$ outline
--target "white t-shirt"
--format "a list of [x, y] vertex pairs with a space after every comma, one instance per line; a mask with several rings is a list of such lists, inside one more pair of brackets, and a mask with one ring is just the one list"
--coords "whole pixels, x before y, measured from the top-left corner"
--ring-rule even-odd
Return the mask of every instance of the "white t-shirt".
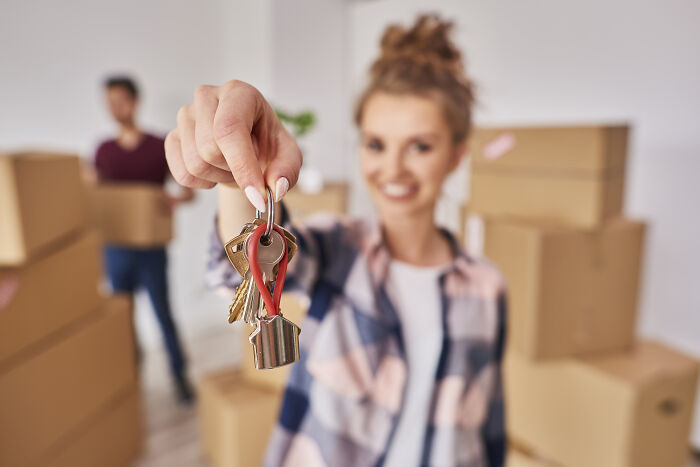
[[402, 408], [396, 430], [386, 456], [385, 467], [403, 467], [418, 466], [421, 459], [432, 394], [443, 338], [440, 291], [438, 279], [446, 266], [428, 267], [420, 267], [392, 260], [389, 270], [389, 278], [387, 284], [398, 309], [408, 368], [408, 376]]

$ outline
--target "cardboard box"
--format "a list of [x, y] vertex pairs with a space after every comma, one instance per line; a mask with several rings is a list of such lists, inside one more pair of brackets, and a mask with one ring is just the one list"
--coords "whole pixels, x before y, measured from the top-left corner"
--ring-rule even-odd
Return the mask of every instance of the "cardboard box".
[[[253, 347], [248, 338], [250, 332], [245, 332], [245, 337], [242, 343], [244, 349], [241, 370], [244, 379], [276, 390], [282, 391], [286, 386], [290, 370], [294, 364], [290, 364], [278, 368], [259, 370], [255, 368]], [[308, 304], [303, 303], [300, 299], [291, 294], [283, 294], [281, 300], [280, 308], [284, 317], [292, 321], [303, 329], [302, 323], [308, 309]]]
[[486, 220], [484, 234], [484, 255], [498, 266], [506, 277], [508, 292], [509, 347], [531, 358], [550, 358], [577, 355], [591, 352], [621, 350], [630, 347], [634, 340], [638, 292], [645, 225], [641, 222], [618, 219], [609, 222], [601, 229], [591, 231], [504, 220]]
[[94, 219], [98, 229], [101, 233], [105, 244], [132, 247], [150, 247], [163, 246], [169, 243], [173, 236], [173, 223], [172, 214], [168, 213], [163, 203], [163, 188], [153, 184], [141, 183], [112, 183], [101, 184], [91, 190]]
[[[99, 312], [90, 315], [75, 323], [20, 363], [0, 372], [0, 466], [28, 465], [37, 462], [48, 449], [55, 449], [65, 437], [85, 423], [119, 393], [135, 384], [135, 360], [132, 321], [131, 302], [127, 297], [120, 296], [105, 300]], [[40, 314], [44, 310], [30, 310]]]
[[88, 209], [87, 198], [80, 171], [80, 162], [78, 156], [43, 153], [0, 154], [0, 265], [16, 266], [25, 262], [56, 241], [85, 227], [88, 222]]
[[325, 184], [322, 190], [318, 193], [307, 193], [301, 190], [298, 186], [289, 191], [283, 199], [286, 207], [290, 212], [290, 218], [296, 222], [302, 221], [308, 216], [317, 212], [328, 212], [342, 215], [347, 213], [349, 190], [348, 184], [343, 182], [330, 182]]
[[541, 458], [535, 454], [528, 453], [516, 448], [511, 447], [508, 449], [505, 467], [561, 467], [560, 465]]
[[657, 343], [643, 340], [631, 352], [565, 359], [549, 362], [534, 362], [514, 352], [508, 354], [505, 363], [507, 429], [510, 439], [568, 467], [682, 467], [687, 459], [689, 447], [689, 432], [698, 377], [698, 362]]
[[135, 386], [130, 388], [103, 411], [97, 414], [90, 423], [73, 438], [61, 443], [56, 452], [49, 451], [48, 455], [38, 463], [36, 467], [121, 467], [127, 465], [135, 458], [142, 448], [143, 432], [143, 424], [141, 416], [141, 397], [139, 389]]
[[32, 260], [28, 265], [12, 268], [0, 268], [0, 366], [20, 352], [25, 351], [48, 336], [87, 314], [96, 311], [101, 299], [97, 289], [102, 273], [102, 265], [98, 234], [92, 230], [75, 236], [71, 241], [47, 252], [46, 256]]
[[574, 126], [570, 127], [518, 127], [484, 128], [475, 131], [470, 142], [470, 154], [472, 158], [470, 207], [475, 211], [491, 217], [503, 216], [559, 222], [568, 225], [589, 228], [600, 226], [604, 221], [622, 214], [628, 130], [626, 126]]
[[262, 464], [270, 435], [277, 422], [281, 400], [281, 396], [277, 391], [246, 381], [237, 370], [226, 370], [206, 375], [200, 384], [198, 395], [200, 407], [200, 419], [203, 451], [216, 467], [248, 467]]

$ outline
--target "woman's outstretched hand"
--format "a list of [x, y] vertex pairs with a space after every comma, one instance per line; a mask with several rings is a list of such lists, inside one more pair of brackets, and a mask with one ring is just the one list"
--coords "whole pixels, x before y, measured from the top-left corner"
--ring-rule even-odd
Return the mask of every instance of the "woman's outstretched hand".
[[166, 157], [173, 176], [182, 185], [194, 188], [210, 188], [219, 183], [229, 183], [234, 181], [241, 187], [252, 204], [259, 210], [265, 211], [266, 186], [270, 186], [277, 201], [296, 183], [302, 162], [301, 152], [294, 138], [281, 124], [275, 112], [259, 91], [255, 87], [240, 81], [230, 81], [220, 86], [199, 86], [195, 91], [193, 104], [182, 107], [177, 114], [177, 128], [169, 133], [165, 141]]

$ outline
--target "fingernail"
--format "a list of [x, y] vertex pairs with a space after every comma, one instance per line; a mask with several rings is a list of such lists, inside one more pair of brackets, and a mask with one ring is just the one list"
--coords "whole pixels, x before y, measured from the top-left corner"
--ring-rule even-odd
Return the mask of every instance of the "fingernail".
[[287, 192], [289, 188], [289, 180], [285, 177], [281, 177], [276, 181], [275, 194], [275, 201], [278, 203]]
[[252, 186], [247, 186], [244, 191], [248, 199], [251, 203], [258, 211], [265, 212], [266, 208], [266, 204], [260, 192], [256, 188]]

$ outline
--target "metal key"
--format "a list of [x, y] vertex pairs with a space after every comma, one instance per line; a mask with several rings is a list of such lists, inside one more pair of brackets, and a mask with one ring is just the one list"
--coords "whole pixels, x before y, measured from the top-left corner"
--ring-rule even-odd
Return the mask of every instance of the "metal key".
[[[247, 254], [246, 250], [247, 246], [247, 239], [254, 229], [263, 224], [263, 219], [256, 218], [253, 222], [245, 224], [242, 229], [240, 234], [226, 244], [226, 251], [229, 259], [239, 273], [243, 276], [243, 280], [236, 290], [236, 294], [232, 303], [229, 307], [229, 323], [239, 320], [245, 315], [249, 324], [254, 324], [254, 317], [259, 315], [259, 311], [261, 307], [261, 303], [258, 296], [259, 294], [249, 273]], [[297, 250], [296, 237], [285, 229], [281, 229], [285, 234], [287, 241], [288, 258], [291, 258]], [[267, 277], [273, 278], [277, 270], [273, 270], [271, 275], [268, 271]], [[275, 233], [277, 235], [276, 239], [279, 239], [279, 234]], [[271, 280], [266, 278], [267, 282]]]
[[[260, 225], [264, 223], [263, 219], [257, 218], [252, 222], [244, 225], [240, 234], [227, 242], [225, 248], [228, 258], [231, 263], [241, 276], [245, 276], [248, 269], [248, 264], [245, 249], [245, 242], [252, 231]], [[284, 233], [287, 240], [288, 260], [291, 261], [298, 248], [296, 241], [296, 237], [290, 232], [284, 228], [280, 227]]]
[[230, 262], [241, 276], [245, 276], [248, 266], [244, 251], [244, 243], [245, 241], [253, 230], [263, 223], [262, 219], [256, 219], [252, 222], [244, 225], [239, 235], [228, 241], [225, 246], [225, 250]]
[[[269, 291], [274, 283], [277, 266], [284, 255], [285, 242], [282, 236], [277, 232], [273, 230], [268, 237], [268, 245], [265, 241], [260, 241], [258, 247], [258, 263], [260, 266], [263, 280]], [[255, 325], [262, 309], [262, 303], [259, 290], [255, 286], [250, 288], [243, 312], [243, 319], [247, 324]], [[247, 244], [248, 240], [246, 239], [244, 251], [246, 260], [248, 260], [247, 251]], [[252, 282], [252, 276], [249, 267], [245, 277], [249, 277]]]
[[249, 285], [245, 294], [244, 299], [243, 306], [241, 310], [240, 317], [244, 322], [254, 326], [262, 306], [262, 302], [259, 290], [254, 282], [250, 270], [248, 270], [245, 277], [248, 279]]
[[239, 285], [236, 290], [236, 294], [231, 305], [229, 307], [229, 324], [240, 319], [248, 290], [252, 282], [245, 278]]
[[[225, 249], [231, 263], [244, 278], [247, 288], [239, 293], [230, 308], [229, 321], [231, 322], [242, 318], [244, 322], [254, 325], [262, 310], [262, 303], [259, 292], [252, 279], [248, 265], [247, 250], [247, 240], [251, 232], [266, 221], [261, 220], [261, 214], [258, 210], [256, 219], [252, 222], [244, 225], [239, 235], [227, 243]], [[268, 274], [262, 275], [269, 289], [276, 273], [275, 266], [278, 261], [268, 269], [263, 261], [259, 261], [263, 267], [261, 269]], [[292, 239], [287, 242], [288, 257], [296, 252], [296, 240], [294, 236], [283, 228], [286, 237]], [[270, 247], [271, 238], [282, 243], [282, 238], [278, 233], [271, 230], [267, 244], [262, 243], [262, 247]], [[283, 251], [280, 246], [281, 258]], [[275, 209], [271, 207], [271, 212]]]
[[262, 219], [256, 219], [252, 222], [248, 223], [243, 226], [239, 235], [228, 241], [225, 246], [225, 250], [230, 261], [236, 270], [243, 276], [243, 280], [236, 289], [235, 296], [232, 303], [229, 307], [229, 324], [242, 318], [242, 314], [249, 290], [252, 283], [252, 278], [247, 274], [248, 270], [248, 264], [243, 252], [245, 240], [256, 227], [262, 224]]

